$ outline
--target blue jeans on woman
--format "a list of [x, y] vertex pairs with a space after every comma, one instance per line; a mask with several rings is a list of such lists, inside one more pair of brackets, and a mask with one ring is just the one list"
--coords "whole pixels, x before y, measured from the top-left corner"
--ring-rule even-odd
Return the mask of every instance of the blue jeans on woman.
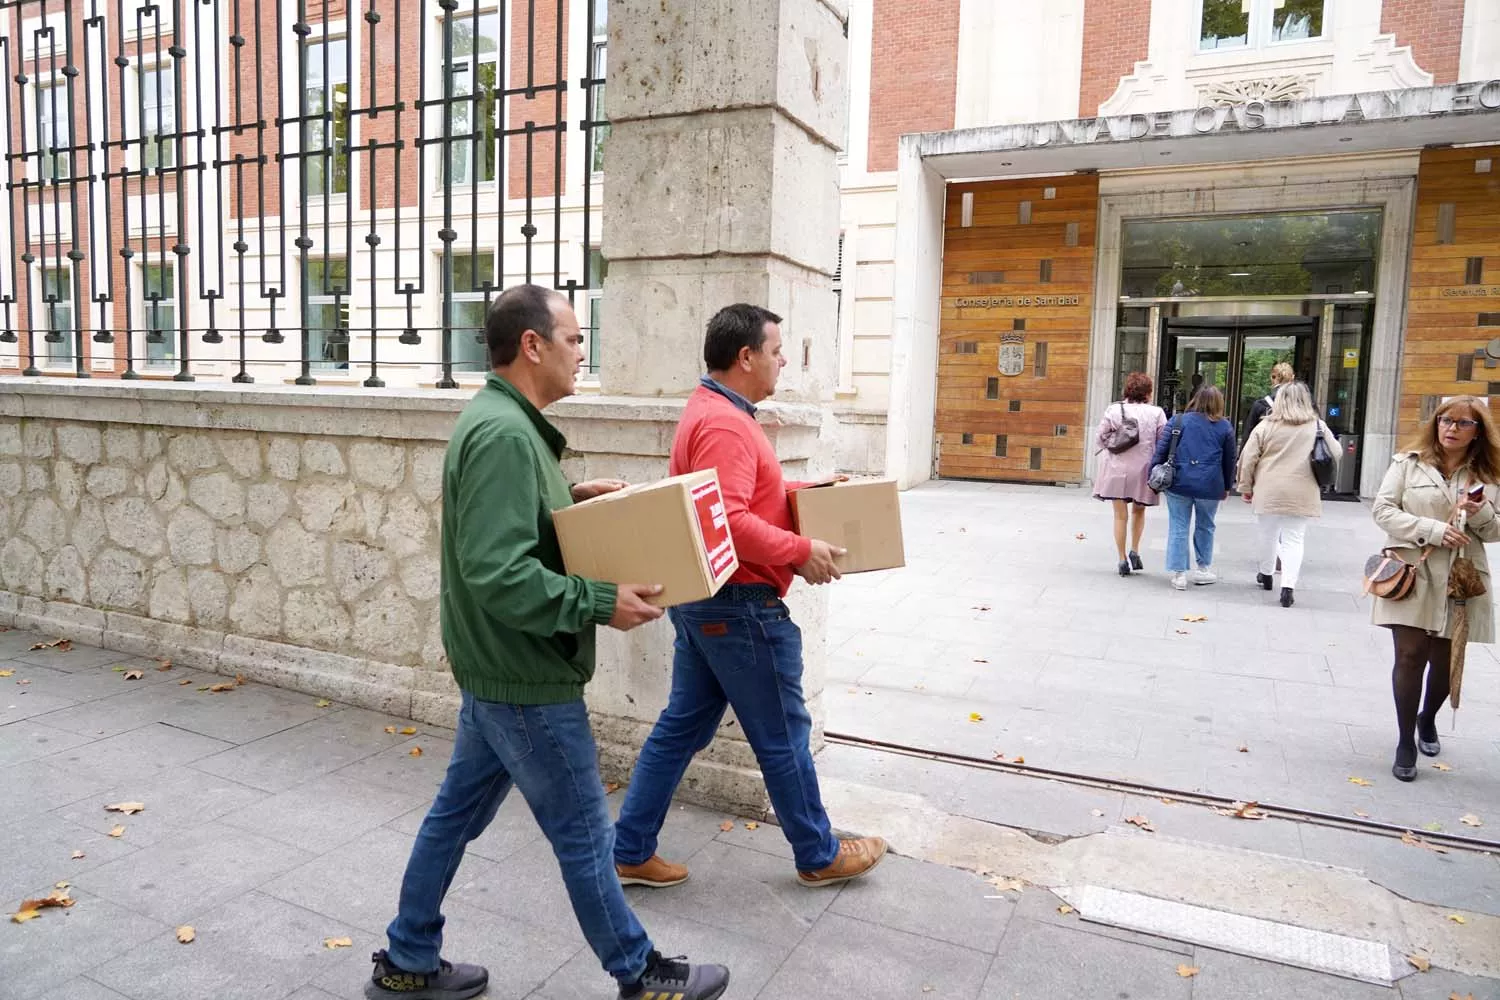
[[676, 632], [672, 686], [668, 702], [639, 756], [616, 827], [615, 859], [622, 865], [640, 865], [656, 853], [658, 834], [670, 807], [673, 794], [693, 756], [711, 743], [727, 707], [733, 706], [741, 728], [757, 758], [770, 799], [799, 871], [814, 872], [833, 864], [840, 849], [821, 801], [810, 745], [812, 725], [801, 685], [803, 667], [801, 633], [773, 588], [759, 585], [728, 585], [713, 598], [669, 609]]
[[614, 866], [614, 833], [597, 764], [597, 753], [584, 701], [528, 706], [481, 701], [464, 692], [454, 748], [445, 779], [419, 831], [402, 883], [398, 914], [388, 927], [389, 960], [402, 970], [421, 973], [438, 969], [444, 919], [440, 908], [469, 843], [485, 830], [514, 783], [526, 800], [556, 855], [580, 928], [606, 971], [622, 983], [633, 983], [643, 975], [653, 945], [624, 897]]
[[1221, 500], [1192, 498], [1169, 492], [1166, 496], [1169, 518], [1169, 523], [1165, 570], [1172, 574], [1185, 572], [1190, 568], [1188, 545], [1189, 528], [1192, 521], [1192, 540], [1198, 568], [1207, 569], [1212, 566], [1216, 514]]

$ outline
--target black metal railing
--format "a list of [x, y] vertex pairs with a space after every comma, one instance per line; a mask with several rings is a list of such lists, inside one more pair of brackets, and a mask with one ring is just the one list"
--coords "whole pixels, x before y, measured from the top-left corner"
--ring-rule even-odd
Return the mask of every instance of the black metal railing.
[[456, 387], [455, 373], [487, 369], [482, 330], [484, 310], [501, 287], [522, 281], [551, 285], [573, 299], [591, 344], [598, 340], [593, 302], [603, 270], [595, 245], [607, 0], [580, 0], [584, 20], [571, 19], [564, 0], [487, 4], [462, 0], [21, 0], [0, 3], [0, 57], [5, 67], [5, 236], [14, 247], [9, 266], [0, 265], [0, 371], [11, 365], [28, 375], [194, 378], [206, 363], [237, 383], [278, 376], [304, 385], [336, 377], [378, 388], [393, 367], [418, 384]]

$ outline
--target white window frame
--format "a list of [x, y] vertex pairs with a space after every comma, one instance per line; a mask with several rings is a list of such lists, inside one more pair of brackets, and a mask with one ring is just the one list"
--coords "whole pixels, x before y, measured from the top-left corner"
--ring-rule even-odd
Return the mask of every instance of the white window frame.
[[[317, 292], [311, 287], [307, 290], [307, 303], [309, 308], [338, 306], [337, 322], [349, 338], [345, 346], [346, 359], [342, 361], [309, 358], [309, 369], [314, 372], [348, 372], [352, 370], [353, 361], [354, 335], [352, 325], [352, 302], [354, 287], [351, 257], [347, 254], [332, 253], [307, 259], [309, 282], [313, 282], [311, 271], [313, 263], [322, 263], [324, 267], [324, 276]], [[346, 290], [338, 295], [322, 292], [320, 288], [328, 286], [327, 265], [332, 261], [344, 261]], [[313, 346], [313, 334], [310, 329], [308, 340], [310, 353]], [[319, 334], [325, 341], [330, 331], [320, 329]]]
[[[123, 16], [122, 32], [126, 40], [154, 39], [159, 29], [162, 40], [167, 40], [174, 30], [172, 0], [126, 0]], [[139, 31], [137, 27], [137, 11], [153, 3], [157, 10], [155, 28], [149, 19], [142, 22]]]
[[593, 284], [592, 275], [585, 273], [591, 287], [585, 290], [583, 302], [586, 323], [579, 323], [587, 332], [585, 336], [585, 356], [583, 377], [590, 382], [597, 382], [600, 378], [600, 358], [594, 357], [602, 337], [602, 306], [604, 277], [608, 266], [602, 255], [602, 247], [596, 243], [588, 248], [590, 259], [585, 263], [590, 269], [592, 254], [599, 254], [601, 263], [597, 286]]
[[[71, 260], [45, 262], [39, 261], [33, 264], [33, 280], [31, 301], [33, 321], [34, 354], [38, 368], [55, 371], [75, 371], [75, 360], [72, 355], [79, 319], [74, 308], [78, 298], [76, 291], [76, 268]], [[70, 277], [66, 305], [71, 317], [71, 329], [64, 331], [64, 339], [61, 343], [68, 356], [60, 360], [52, 358], [53, 344], [43, 338], [52, 329], [50, 320], [54, 309], [45, 300], [45, 274], [50, 271], [64, 271]]]
[[[335, 72], [342, 74], [345, 69], [345, 60], [330, 57], [328, 61], [330, 80], [321, 82], [324, 90], [330, 94], [341, 83], [346, 87], [348, 108], [357, 107], [359, 101], [358, 82], [361, 63], [358, 40], [344, 21], [329, 21], [326, 28], [326, 38], [323, 23], [312, 25], [313, 32], [306, 39], [308, 80], [299, 79], [300, 55], [295, 44], [289, 48], [291, 77], [299, 89], [311, 89], [311, 75], [315, 70], [321, 76], [324, 61], [314, 50], [326, 44], [331, 46], [342, 41], [353, 57], [348, 60], [353, 79], [341, 80], [334, 78]], [[300, 158], [300, 185], [308, 201], [335, 202], [347, 198], [358, 189], [357, 159], [352, 152], [358, 144], [358, 116], [349, 115], [347, 129], [348, 183], [346, 191], [331, 191], [331, 181], [335, 173], [335, 158], [331, 157], [326, 161], [324, 190], [314, 191], [307, 189], [306, 181], [311, 158], [305, 155]], [[303, 122], [298, 136], [299, 148], [303, 153], [309, 152], [306, 140], [307, 130], [312, 127], [312, 122]], [[302, 104], [295, 89], [290, 96], [290, 115], [299, 115]], [[332, 142], [332, 127], [325, 141]]]
[[[588, 60], [589, 78], [602, 80], [606, 76], [608, 55], [608, 21], [607, 0], [596, 0], [596, 14], [602, 12], [602, 25], [587, 25], [589, 35]], [[602, 177], [603, 169], [602, 159], [603, 151], [602, 146], [609, 133], [609, 127], [606, 123], [588, 131], [589, 142], [585, 152], [589, 159], [589, 173], [591, 181]], [[595, 84], [593, 119], [597, 121], [604, 117], [603, 110], [605, 83]]]
[[[179, 335], [176, 289], [177, 276], [176, 269], [178, 261], [173, 259], [161, 260], [158, 255], [157, 259], [148, 259], [136, 264], [135, 282], [137, 315], [139, 319], [137, 334], [139, 342], [133, 355], [138, 361], [142, 371], [155, 373], [178, 370], [181, 360], [175, 355], [179, 344]], [[146, 277], [148, 269], [165, 268], [171, 272], [169, 286], [163, 289], [164, 295], [156, 309], [170, 309], [172, 320], [168, 334], [173, 356], [167, 360], [153, 362], [149, 360], [149, 346], [146, 339], [152, 329], [150, 325], [153, 309], [152, 303], [147, 299]]]
[[[38, 74], [36, 86], [27, 88], [25, 107], [26, 111], [25, 131], [33, 154], [28, 163], [29, 180], [67, 182], [71, 177], [72, 162], [70, 153], [44, 159], [43, 154], [41, 111], [44, 106], [49, 114], [48, 122], [55, 134], [56, 124], [50, 117], [51, 112], [58, 110], [63, 112], [62, 118], [67, 124], [67, 139], [64, 145], [70, 147], [74, 144], [73, 121], [67, 104], [68, 80], [60, 74]], [[61, 175], [45, 176], [44, 162], [65, 164], [68, 172]], [[52, 95], [62, 92], [60, 99]]]
[[[163, 98], [170, 101], [172, 119], [169, 127], [163, 122], [165, 134], [174, 134], [182, 131], [178, 116], [179, 96], [175, 89], [179, 81], [174, 60], [167, 56], [162, 60], [147, 59], [138, 61], [134, 68], [134, 96], [129, 109], [129, 116], [138, 120], [134, 122], [136, 139], [144, 139], [149, 135], [162, 134], [147, 130], [156, 126], [157, 117], [152, 103], [156, 98], [156, 85], [147, 86], [147, 78], [163, 73], [171, 80], [174, 91], [169, 95], [164, 93]], [[146, 146], [141, 144], [131, 148], [133, 169], [141, 170], [146, 161]], [[174, 160], [163, 169], [169, 172], [175, 169], [176, 144], [174, 140], [157, 146]], [[153, 169], [163, 167], [160, 160]]]
[[51, 28], [54, 34], [48, 38], [39, 38], [37, 34], [45, 24], [42, 17], [27, 18], [21, 22], [20, 46], [23, 58], [27, 60], [42, 58], [51, 58], [51, 53], [55, 50], [60, 58], [66, 54], [66, 13], [60, 10], [55, 12], [49, 12], [44, 19], [46, 27]]
[[[470, 190], [476, 186], [483, 191], [495, 190], [499, 182], [500, 148], [504, 140], [504, 115], [507, 99], [501, 95], [508, 85], [499, 75], [501, 47], [506, 44], [506, 10], [482, 4], [478, 9], [478, 17], [482, 20], [487, 17], [495, 18], [497, 34], [495, 51], [488, 53], [471, 52], [468, 56], [455, 56], [452, 66], [442, 61], [443, 15], [437, 16], [433, 24], [433, 35], [436, 52], [433, 64], [439, 67], [440, 74], [452, 74], [454, 66], [468, 66], [470, 87], [479, 78], [479, 67], [486, 64], [495, 65], [497, 94], [492, 105], [496, 141], [490, 152], [489, 163], [494, 176], [490, 180], [454, 179], [450, 190]], [[451, 167], [453, 152], [461, 148], [474, 149], [473, 140], [456, 141], [446, 151], [440, 143], [435, 146], [437, 169], [434, 174], [437, 189], [441, 190], [447, 172]], [[465, 21], [472, 22], [476, 8], [471, 4], [462, 9], [453, 11], [452, 18], [455, 25]], [[440, 100], [443, 94], [444, 82], [441, 75], [435, 83], [434, 96]], [[442, 136], [443, 121], [441, 117], [435, 122], [433, 135]], [[439, 106], [436, 110], [439, 116], [451, 114], [452, 108]], [[474, 113], [474, 127], [478, 122], [476, 102], [470, 106]], [[473, 173], [473, 161], [468, 165]]]
[[1276, 40], [1272, 38], [1274, 14], [1284, 3], [1278, 4], [1278, 0], [1246, 0], [1250, 5], [1247, 41], [1245, 45], [1202, 48], [1202, 29], [1205, 0], [1197, 0], [1191, 25], [1192, 37], [1192, 52], [1199, 56], [1211, 56], [1217, 54], [1254, 52], [1313, 43], [1328, 42], [1331, 38], [1333, 10], [1337, 0], [1323, 0], [1323, 31], [1321, 35], [1297, 39]]
[[[491, 256], [491, 267], [490, 280], [492, 287], [490, 294], [491, 303], [501, 293], [496, 269], [500, 258], [499, 252], [489, 247], [481, 246], [473, 249], [468, 248], [453, 251], [455, 266], [458, 258], [463, 257], [481, 258], [486, 255]], [[440, 252], [437, 256], [438, 295], [434, 342], [437, 348], [437, 363], [441, 365], [442, 349], [441, 280], [443, 257]], [[455, 283], [453, 298], [455, 304], [462, 302], [484, 302], [485, 294], [481, 291], [458, 291]], [[488, 373], [487, 368], [476, 371], [455, 369], [453, 374], [456, 379], [482, 380]], [[454, 363], [459, 363], [455, 356]]]

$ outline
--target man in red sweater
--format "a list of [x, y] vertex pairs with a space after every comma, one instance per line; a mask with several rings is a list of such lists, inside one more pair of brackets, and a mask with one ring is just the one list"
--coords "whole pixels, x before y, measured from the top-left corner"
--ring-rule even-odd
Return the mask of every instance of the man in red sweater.
[[816, 586], [841, 577], [835, 559], [845, 552], [821, 541], [794, 534], [787, 488], [771, 443], [755, 420], [755, 405], [773, 394], [782, 366], [780, 317], [754, 305], [738, 304], [723, 308], [709, 323], [704, 352], [708, 374], [688, 401], [672, 446], [670, 474], [717, 468], [740, 567], [715, 597], [669, 610], [676, 634], [670, 699], [640, 754], [616, 827], [615, 861], [621, 884], [663, 887], [679, 884], [689, 876], [687, 868], [656, 856], [657, 838], [676, 788], [693, 756], [710, 743], [731, 704], [760, 766], [775, 813], [793, 850], [799, 881], [809, 888], [837, 884], [867, 873], [881, 861], [888, 847], [881, 838], [837, 839], [821, 801], [810, 745], [812, 722], [802, 693], [802, 636], [783, 601], [795, 573]]

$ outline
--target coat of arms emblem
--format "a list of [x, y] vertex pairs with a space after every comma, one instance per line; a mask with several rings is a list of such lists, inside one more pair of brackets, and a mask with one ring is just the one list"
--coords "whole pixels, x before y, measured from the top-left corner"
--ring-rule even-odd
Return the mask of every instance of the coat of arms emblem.
[[1001, 374], [1007, 376], [1019, 376], [1024, 369], [1025, 359], [1024, 338], [1021, 334], [1009, 333], [1002, 336], [998, 359], [998, 366]]

